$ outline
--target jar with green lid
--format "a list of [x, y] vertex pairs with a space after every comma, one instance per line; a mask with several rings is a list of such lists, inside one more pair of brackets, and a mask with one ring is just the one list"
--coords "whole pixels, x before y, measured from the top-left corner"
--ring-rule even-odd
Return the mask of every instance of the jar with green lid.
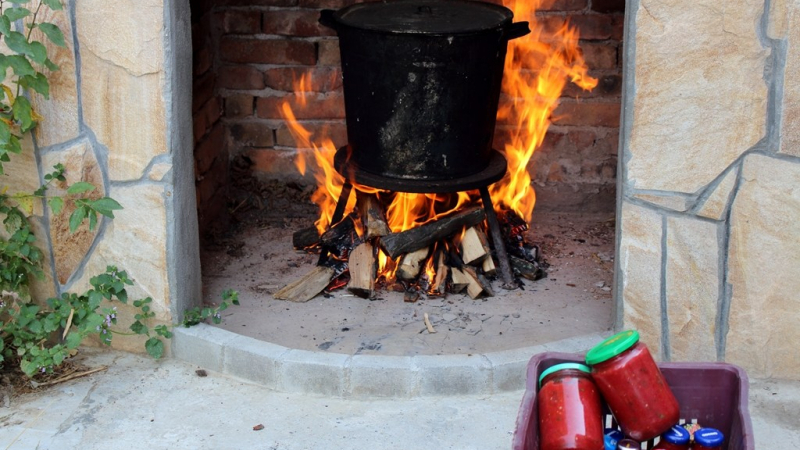
[[586, 361], [592, 368], [592, 376], [599, 390], [626, 436], [639, 441], [645, 441], [656, 437], [669, 429], [679, 421], [679, 404], [645, 344], [639, 341], [639, 333], [634, 330], [627, 330], [610, 337], [587, 352]]
[[590, 375], [591, 369], [585, 365], [577, 363], [563, 363], [547, 368], [539, 377], [539, 391], [537, 395], [540, 450], [598, 450], [603, 448], [604, 442], [601, 402], [600, 395]]

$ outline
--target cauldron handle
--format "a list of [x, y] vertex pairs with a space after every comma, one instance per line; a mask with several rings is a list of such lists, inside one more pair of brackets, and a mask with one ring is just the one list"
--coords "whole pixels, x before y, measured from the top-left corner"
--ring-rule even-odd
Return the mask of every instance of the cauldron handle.
[[522, 21], [511, 24], [506, 30], [505, 39], [510, 40], [515, 39], [526, 35], [530, 33], [529, 22], [526, 21]]
[[318, 20], [320, 24], [329, 28], [336, 30], [337, 28], [337, 22], [333, 15], [337, 11], [330, 9], [324, 9], [320, 11], [320, 16]]

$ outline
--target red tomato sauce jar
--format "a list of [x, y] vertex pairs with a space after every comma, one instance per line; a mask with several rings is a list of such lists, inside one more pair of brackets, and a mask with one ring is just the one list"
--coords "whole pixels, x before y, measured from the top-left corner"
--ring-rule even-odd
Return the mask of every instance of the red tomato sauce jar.
[[653, 450], [689, 450], [690, 434], [683, 426], [675, 425], [669, 430], [662, 434], [659, 443], [653, 447]]
[[724, 439], [723, 433], [716, 429], [712, 428], [702, 428], [694, 432], [694, 443], [691, 450], [721, 450]]
[[656, 437], [669, 429], [678, 422], [680, 413], [678, 403], [664, 377], [646, 346], [639, 341], [639, 333], [634, 330], [628, 330], [610, 337], [587, 352], [586, 361], [592, 368], [592, 378], [626, 436], [630, 437], [638, 441], [645, 441]]
[[591, 369], [583, 364], [573, 363], [562, 363], [546, 369], [539, 378], [540, 388], [537, 395], [540, 445], [540, 450], [596, 450], [604, 448], [604, 441], [601, 402], [600, 395], [590, 375]]

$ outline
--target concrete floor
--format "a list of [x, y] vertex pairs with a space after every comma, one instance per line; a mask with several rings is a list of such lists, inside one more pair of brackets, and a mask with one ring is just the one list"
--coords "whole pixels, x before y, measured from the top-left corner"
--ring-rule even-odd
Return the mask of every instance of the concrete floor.
[[[44, 391], [14, 398], [10, 408], [0, 408], [0, 448], [25, 450], [36, 449], [101, 449], [106, 450], [140, 448], [163, 449], [245, 449], [317, 450], [324, 449], [482, 450], [509, 449], [522, 392], [510, 392], [486, 396], [438, 397], [361, 401], [281, 393], [212, 372], [205, 378], [195, 374], [198, 367], [173, 359], [154, 361], [145, 357], [110, 351], [83, 350], [88, 366], [107, 365], [109, 370], [51, 387]], [[757, 448], [789, 449], [800, 443], [800, 383], [772, 380], [751, 380], [751, 412]], [[252, 428], [263, 424], [259, 432]]]

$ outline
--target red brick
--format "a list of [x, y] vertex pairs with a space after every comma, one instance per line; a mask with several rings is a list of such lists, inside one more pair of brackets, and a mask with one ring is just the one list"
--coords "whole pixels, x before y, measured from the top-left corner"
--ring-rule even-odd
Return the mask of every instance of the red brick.
[[339, 48], [338, 39], [331, 39], [329, 40], [322, 40], [318, 42], [318, 55], [319, 53], [318, 61], [319, 65], [328, 66], [337, 66], [341, 65], [340, 53]]
[[625, 11], [625, 0], [592, 0], [591, 9], [598, 12], [603, 13], [621, 13]]
[[223, 66], [219, 68], [219, 78], [218, 83], [221, 88], [233, 89], [259, 90], [265, 88], [263, 73], [257, 69], [249, 66]]
[[299, 0], [299, 6], [304, 8], [329, 9], [338, 9], [360, 2], [357, 0]]
[[579, 29], [581, 39], [590, 40], [603, 40], [607, 39], [622, 40], [623, 34], [623, 16], [619, 15], [610, 15], [593, 14], [589, 15], [575, 15], [571, 17], [571, 23]]
[[266, 86], [276, 90], [290, 92], [297, 90], [294, 85], [304, 76], [306, 77], [306, 90], [321, 92], [334, 91], [340, 89], [342, 86], [341, 70], [337, 67], [316, 67], [283, 67], [266, 70], [264, 74]]
[[196, 181], [196, 186], [198, 205], [206, 205], [212, 197], [221, 189], [227, 189], [228, 181], [228, 169], [227, 158], [220, 157], [215, 159], [211, 168]]
[[584, 10], [588, 4], [588, 0], [548, 0], [542, 2], [542, 5], [537, 9], [541, 11], [575, 11]]
[[318, 21], [320, 14], [319, 10], [273, 10], [264, 12], [263, 17], [263, 33], [268, 34], [290, 36], [332, 36], [336, 35], [335, 31], [329, 28], [320, 25]]
[[312, 94], [306, 95], [306, 103], [302, 106], [300, 96], [293, 94], [282, 96], [261, 97], [257, 99], [256, 109], [258, 117], [269, 119], [282, 119], [281, 110], [283, 102], [288, 102], [297, 119], [324, 120], [337, 119], [341, 119], [345, 117], [343, 96], [337, 93], [317, 94]]
[[212, 64], [212, 57], [210, 49], [206, 46], [195, 51], [193, 55], [193, 77], [197, 77], [205, 74], [211, 68]]
[[227, 36], [222, 39], [220, 46], [220, 53], [224, 61], [238, 63], [283, 64], [314, 65], [316, 61], [316, 50], [313, 42], [308, 41], [268, 39], [269, 40], [257, 39], [237, 38]]
[[273, 147], [275, 142], [272, 128], [263, 122], [257, 122], [249, 121], [247, 122], [233, 122], [229, 123], [232, 139], [239, 145], [258, 147]]
[[243, 7], [252, 6], [297, 6], [299, 0], [216, 0], [214, 4], [218, 7], [231, 6], [245, 6]]
[[223, 34], [256, 34], [261, 32], [261, 12], [257, 10], [230, 10], [220, 13], [221, 30]]
[[225, 98], [225, 116], [229, 118], [239, 118], [252, 116], [254, 111], [254, 98], [252, 95], [242, 94], [232, 95]]
[[213, 97], [216, 83], [216, 74], [212, 72], [208, 72], [207, 74], [198, 78], [194, 79], [193, 90], [192, 109], [193, 113], [199, 110], [207, 101]]
[[196, 174], [201, 175], [205, 174], [212, 166], [216, 159], [224, 159], [225, 153], [225, 128], [221, 122], [215, 125], [210, 132], [195, 148], [194, 153]]
[[[347, 144], [347, 133], [346, 126], [344, 121], [326, 122], [317, 122], [301, 121], [300, 124], [303, 128], [310, 132], [309, 142], [321, 146], [324, 141], [330, 139], [337, 148]], [[276, 145], [285, 147], [308, 148], [309, 146], [307, 142], [297, 142], [289, 130], [288, 126], [284, 124], [279, 127], [276, 131]]]
[[295, 161], [298, 151], [285, 149], [261, 149], [251, 148], [245, 150], [245, 153], [253, 162], [252, 170], [254, 174], [266, 175], [270, 178], [295, 179], [300, 177], [299, 170], [295, 167]]
[[617, 67], [617, 43], [600, 43], [584, 41], [580, 43], [580, 47], [587, 65], [591, 69], [612, 69]]
[[620, 103], [591, 103], [581, 102], [563, 101], [552, 115], [554, 124], [559, 125], [588, 126], [611, 127], [619, 127], [620, 113]]

